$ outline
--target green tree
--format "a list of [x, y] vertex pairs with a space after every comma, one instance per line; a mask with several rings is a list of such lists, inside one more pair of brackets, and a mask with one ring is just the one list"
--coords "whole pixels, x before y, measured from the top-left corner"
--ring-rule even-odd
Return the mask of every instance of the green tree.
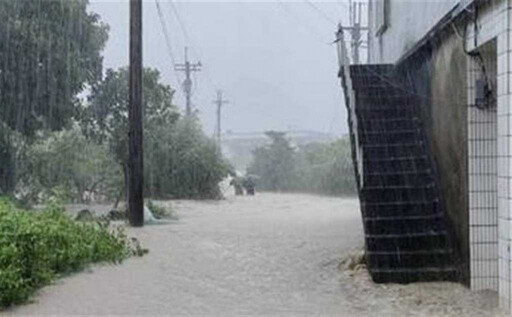
[[153, 149], [149, 151], [159, 159], [148, 159], [146, 170], [149, 174], [147, 178], [148, 194], [159, 197], [197, 199], [218, 199], [223, 197], [219, 187], [219, 182], [226, 177], [230, 168], [229, 164], [225, 161], [213, 140], [205, 136], [196, 117], [186, 117], [181, 119], [173, 126], [162, 126], [157, 133], [154, 142], [148, 142], [149, 149], [157, 145], [158, 149]]
[[291, 146], [284, 133], [274, 132], [267, 132], [267, 136], [271, 139], [271, 143], [253, 151], [253, 159], [248, 169], [248, 174], [257, 174], [259, 178], [257, 186], [262, 190], [279, 191], [294, 191], [332, 195], [351, 195], [356, 193], [354, 175], [352, 164], [350, 142], [348, 138], [342, 138], [330, 143], [311, 143], [299, 146], [295, 149]]
[[350, 142], [349, 138], [342, 138], [330, 143], [312, 143], [300, 146], [297, 155], [295, 170], [296, 177], [295, 190], [332, 195], [338, 195], [355, 194], [355, 189], [354, 172], [352, 164]]
[[0, 118], [11, 129], [30, 136], [40, 129], [58, 130], [67, 125], [80, 105], [77, 95], [88, 86], [93, 86], [102, 78], [102, 52], [108, 37], [108, 27], [101, 22], [98, 15], [87, 11], [88, 0], [17, 0], [15, 1], [0, 1], [0, 63], [1, 67], [0, 80], [0, 103], [2, 107]]
[[7, 178], [0, 182], [0, 192], [9, 193], [14, 189], [18, 146], [10, 135], [19, 133], [29, 139], [34, 137], [39, 130], [59, 130], [68, 125], [80, 105], [78, 95], [88, 86], [93, 86], [101, 79], [102, 69], [102, 52], [108, 37], [108, 27], [101, 22], [98, 15], [87, 11], [88, 0], [10, 0], [0, 2], [0, 92], [0, 129], [3, 136], [0, 141], [0, 153], [2, 160], [0, 167], [0, 175]]
[[256, 174], [259, 178], [258, 185], [261, 189], [275, 191], [283, 191], [290, 190], [294, 181], [295, 155], [295, 150], [291, 145], [284, 132], [269, 131], [264, 134], [272, 141], [268, 145], [258, 148], [253, 151], [253, 159], [247, 170], [248, 174]]
[[[90, 104], [82, 116], [83, 125], [87, 134], [97, 140], [106, 143], [115, 159], [123, 170], [125, 187], [127, 183], [128, 135], [128, 103], [129, 91], [128, 78], [129, 74], [127, 68], [121, 68], [117, 70], [108, 69], [104, 80], [93, 89], [89, 100]], [[153, 133], [153, 128], [164, 125], [172, 125], [180, 118], [176, 107], [172, 104], [172, 100], [174, 92], [171, 87], [160, 83], [160, 74], [158, 70], [146, 68], [143, 71], [143, 112], [146, 149], [147, 141]], [[145, 150], [145, 159], [149, 151]]]
[[[161, 198], [220, 198], [220, 192], [218, 184], [227, 173], [227, 165], [211, 140], [204, 135], [195, 117], [181, 118], [176, 107], [172, 104], [173, 90], [169, 86], [161, 84], [159, 71], [152, 69], [143, 69], [144, 143], [144, 188], [146, 196]], [[88, 134], [99, 140], [108, 144], [111, 152], [124, 171], [126, 185], [128, 150], [128, 74], [126, 67], [116, 71], [109, 69], [102, 83], [94, 88], [90, 100], [90, 104], [82, 120]]]

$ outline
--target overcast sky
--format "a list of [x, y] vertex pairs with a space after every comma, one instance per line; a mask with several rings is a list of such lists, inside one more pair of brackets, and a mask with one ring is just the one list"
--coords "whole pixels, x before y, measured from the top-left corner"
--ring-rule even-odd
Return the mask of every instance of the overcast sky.
[[[205, 131], [211, 135], [215, 127], [215, 107], [212, 102], [216, 96], [216, 89], [222, 89], [230, 104], [223, 107], [223, 131], [250, 132], [269, 130], [312, 130], [337, 134], [346, 133], [346, 115], [337, 73], [337, 59], [335, 46], [329, 43], [333, 41], [337, 22], [348, 19], [348, 1], [324, 2], [290, 2], [286, 1], [256, 2], [217, 2], [175, 1], [174, 6], [167, 0], [160, 0], [163, 17], [169, 31], [173, 54], [179, 63], [183, 61], [184, 47], [190, 45], [189, 54], [192, 61], [200, 60], [204, 70], [195, 74], [193, 103], [199, 111]], [[183, 110], [185, 103], [179, 82], [185, 77], [181, 73], [177, 74], [174, 70], [160, 22], [155, 0], [146, 0], [144, 4], [144, 63], [146, 67], [154, 67], [160, 70], [164, 82], [179, 90], [176, 95], [175, 103]], [[128, 1], [108, 0], [93, 0], [90, 8], [101, 15], [103, 21], [110, 25], [110, 37], [105, 53], [105, 68], [115, 68], [128, 65], [128, 46], [129, 14]]]

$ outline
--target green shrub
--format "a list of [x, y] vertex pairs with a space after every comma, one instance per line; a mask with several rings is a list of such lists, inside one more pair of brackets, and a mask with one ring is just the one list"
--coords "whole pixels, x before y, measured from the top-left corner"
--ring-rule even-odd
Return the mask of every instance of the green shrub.
[[180, 219], [178, 217], [172, 208], [168, 207], [163, 207], [156, 204], [151, 200], [146, 200], [146, 205], [153, 215], [158, 219], [172, 219], [176, 220]]
[[167, 216], [167, 211], [165, 208], [158, 206], [155, 204], [150, 200], [149, 199], [146, 203], [146, 205], [153, 215], [154, 216], [159, 219], [160, 219]]
[[28, 198], [32, 198], [33, 203], [38, 203], [39, 199], [57, 195], [66, 202], [72, 202], [83, 203], [88, 201], [92, 198], [107, 200], [114, 200], [119, 193], [122, 183], [122, 172], [120, 166], [111, 155], [107, 146], [96, 143], [93, 139], [88, 139], [76, 125], [70, 129], [57, 132], [42, 134], [27, 150], [24, 168], [20, 168], [20, 178], [17, 183], [19, 188]]
[[17, 209], [11, 201], [0, 197], [0, 308], [25, 301], [35, 289], [48, 283], [59, 275], [81, 270], [87, 264], [99, 262], [107, 262], [116, 264], [133, 254], [142, 255], [140, 246], [136, 240], [132, 243], [126, 236], [121, 227], [112, 230], [106, 223], [82, 223], [73, 221], [57, 203], [50, 203], [43, 212], [31, 212]]

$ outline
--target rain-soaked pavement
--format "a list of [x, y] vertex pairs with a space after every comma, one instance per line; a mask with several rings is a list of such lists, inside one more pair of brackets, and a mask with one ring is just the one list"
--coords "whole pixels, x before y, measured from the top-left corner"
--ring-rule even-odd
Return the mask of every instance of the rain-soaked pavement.
[[130, 235], [137, 236], [150, 251], [147, 256], [131, 259], [118, 266], [95, 266], [84, 272], [59, 280], [55, 284], [42, 289], [32, 303], [9, 310], [6, 314], [27, 315], [160, 315], [183, 316], [491, 316], [497, 315], [495, 293], [473, 293], [458, 284], [448, 283], [433, 283], [408, 285], [373, 285], [364, 271], [341, 271], [338, 267], [340, 258], [363, 246], [362, 228], [357, 200], [294, 194], [259, 194], [254, 197], [232, 197], [220, 202], [173, 201], [169, 204], [179, 213], [180, 220], [168, 225], [157, 225], [129, 230]]

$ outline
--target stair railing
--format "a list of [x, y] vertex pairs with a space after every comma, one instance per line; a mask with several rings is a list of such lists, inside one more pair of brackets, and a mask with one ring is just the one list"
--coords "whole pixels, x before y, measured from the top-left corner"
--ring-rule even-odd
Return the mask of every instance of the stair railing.
[[339, 70], [338, 75], [341, 79], [341, 85], [344, 91], [345, 103], [346, 108], [347, 108], [349, 133], [351, 141], [352, 151], [352, 156], [355, 172], [356, 180], [358, 191], [362, 188], [364, 179], [363, 176], [363, 150], [359, 141], [358, 126], [358, 122], [356, 112], [356, 98], [352, 83], [350, 72], [350, 60], [344, 36], [344, 31], [341, 25], [339, 25], [336, 35], [336, 39], [339, 65]]

